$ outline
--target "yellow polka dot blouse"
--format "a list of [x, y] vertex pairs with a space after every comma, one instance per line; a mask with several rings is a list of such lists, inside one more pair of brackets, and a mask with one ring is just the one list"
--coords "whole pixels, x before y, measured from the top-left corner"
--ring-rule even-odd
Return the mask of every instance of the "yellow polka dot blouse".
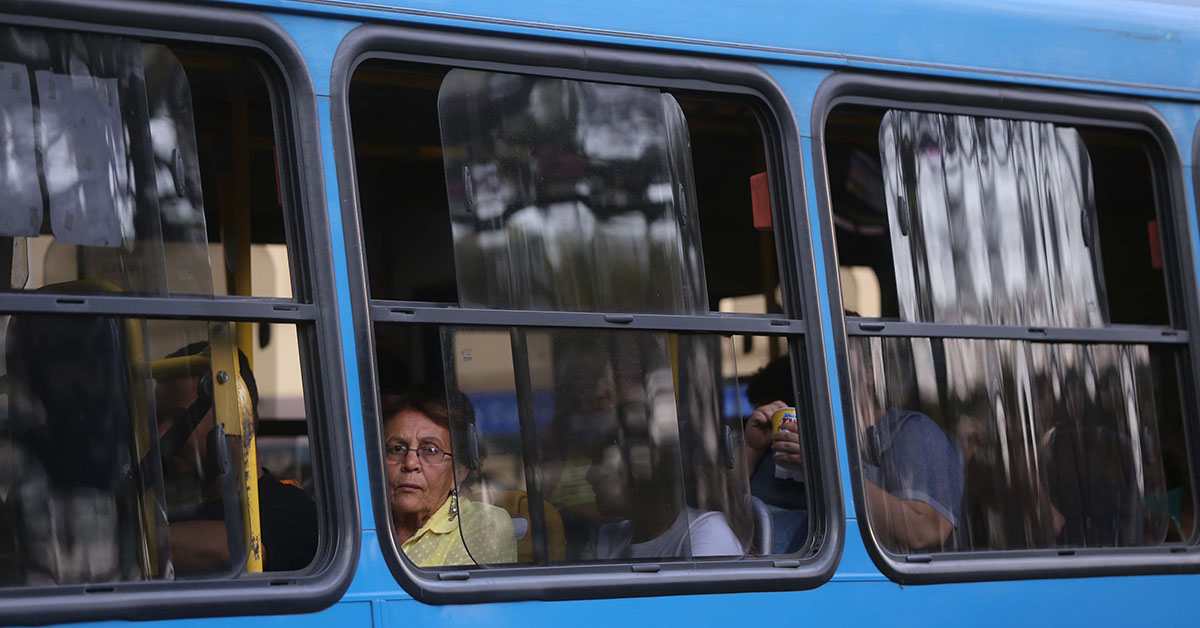
[[492, 505], [459, 498], [459, 517], [451, 519], [450, 514], [453, 497], [449, 497], [442, 505], [416, 533], [402, 544], [402, 549], [411, 561], [421, 567], [507, 563], [515, 562], [517, 551], [512, 520], [504, 509]]

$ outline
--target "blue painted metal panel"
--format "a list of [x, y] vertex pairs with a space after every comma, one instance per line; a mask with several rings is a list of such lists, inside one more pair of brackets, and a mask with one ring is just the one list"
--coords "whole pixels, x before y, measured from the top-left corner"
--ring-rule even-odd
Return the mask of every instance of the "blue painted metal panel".
[[[813, 96], [819, 87], [833, 72], [827, 69], [791, 66], [787, 65], [766, 65], [764, 67], [788, 97], [789, 105], [801, 137], [812, 137], [811, 123], [813, 102]], [[806, 151], [799, 157], [807, 164], [812, 154]]]
[[[1011, 75], [1033, 75], [1059, 80], [1126, 84], [1196, 92], [1200, 70], [1200, 18], [1192, 8], [1176, 2], [1089, 2], [1082, 0], [995, 3], [982, 0], [861, 0], [850, 2], [747, 0], [713, 4], [700, 11], [689, 0], [662, 0], [653, 3], [625, 0], [601, 3], [549, 2], [498, 3], [487, 0], [260, 0], [263, 7], [347, 14], [430, 24], [453, 24], [504, 31], [548, 30], [553, 35], [594, 39], [624, 38], [655, 45], [720, 48], [766, 58], [791, 58], [823, 63], [896, 63]], [[917, 72], [931, 71], [931, 67], [916, 67]], [[246, 0], [209, 0], [242, 3]]]
[[[1069, 620], [1071, 625], [1106, 626], [1114, 623], [1176, 625], [1200, 582], [1200, 577], [1144, 577], [945, 585], [934, 587], [902, 587], [886, 581], [839, 582], [810, 592], [745, 594], [737, 596], [713, 595], [554, 602], [432, 606], [409, 599], [342, 602], [322, 612], [303, 616], [234, 617], [221, 620], [221, 626], [265, 628], [303, 625], [349, 627], [377, 626], [474, 626], [527, 628], [542, 626], [658, 628], [669, 625], [736, 626], [751, 621], [775, 625], [861, 625], [885, 623], [889, 626], [967, 625], [984, 627]], [[170, 628], [212, 627], [212, 620], [196, 619], [139, 623], [147, 628]], [[104, 622], [94, 626], [129, 626], [122, 622]]]
[[[831, 353], [827, 359], [848, 518], [845, 553], [833, 582], [815, 591], [792, 594], [759, 594], [732, 596], [696, 596], [564, 602], [540, 602], [434, 607], [414, 601], [398, 588], [386, 566], [374, 530], [365, 531], [358, 575], [342, 605], [376, 599], [373, 619], [377, 625], [476, 622], [499, 626], [533, 626], [570, 621], [573, 625], [663, 625], [665, 617], [701, 617], [707, 625], [745, 621], [746, 613], [773, 618], [802, 617], [805, 622], [864, 623], [885, 620], [898, 625], [927, 624], [931, 621], [968, 621], [981, 626], [1052, 617], [1068, 607], [1080, 622], [1106, 622], [1117, 616], [1144, 621], [1169, 620], [1178, 610], [1167, 604], [1148, 605], [1133, 616], [1126, 614], [1128, 599], [1187, 599], [1200, 581], [1196, 576], [1173, 576], [969, 584], [903, 588], [886, 581], [876, 570], [861, 542], [853, 510], [835, 363]], [[813, 226], [821, 220], [812, 177], [811, 96], [829, 71], [778, 65], [768, 68], [790, 98], [803, 141], [802, 155], [807, 186], [807, 218]], [[354, 339], [350, 321], [348, 290], [338, 287], [353, 413], [356, 467], [365, 469], [359, 398]], [[322, 140], [338, 276], [345, 277], [345, 254], [331, 150], [328, 99], [320, 98]], [[601, 17], [587, 8], [558, 6], [542, 20], [563, 24], [588, 24], [617, 30], [639, 22], [636, 15], [606, 7]], [[959, 59], [979, 58], [983, 52], [968, 53], [961, 42], [925, 49], [904, 47], [911, 36], [882, 45], [880, 58], [934, 59], [959, 45]], [[1190, 164], [1190, 134], [1197, 112], [1191, 105], [1167, 104], [1159, 107], [1176, 133], [1186, 163]], [[814, 266], [821, 291], [822, 341], [832, 347], [831, 316], [822, 243], [813, 241]], [[279, 21], [300, 38], [314, 37], [326, 43], [318, 21], [283, 16]], [[305, 48], [319, 91], [327, 94], [329, 49], [310, 52]], [[1098, 68], [1101, 63], [1067, 54], [1062, 64], [1046, 60], [1047, 76], [1065, 75], [1074, 64]], [[771, 35], [733, 21], [722, 26], [729, 35], [763, 43]], [[882, 37], [871, 37], [871, 20], [853, 34], [830, 35], [833, 50], [838, 36], [860, 43]], [[996, 68], [1021, 65], [1020, 55], [978, 61], [978, 65]], [[359, 472], [364, 522], [373, 522], [365, 476]], [[978, 35], [978, 14], [961, 27]], [[507, 32], [530, 32], [519, 25], [503, 25], [497, 29]], [[705, 45], [674, 42], [668, 47], [702, 49]], [[699, 27], [694, 33], [682, 27], [674, 36], [695, 36], [705, 31]], [[456, 21], [430, 17], [408, 19], [449, 24]], [[527, 9], [505, 6], [504, 10], [521, 17]], [[1094, 75], [1117, 78], [1123, 66], [1114, 66], [1111, 73]], [[496, 10], [495, 5], [466, 6], [468, 10]], [[299, 3], [279, 1], [265, 4], [295, 8]], [[616, 40], [606, 35], [588, 34], [589, 40]], [[803, 43], [811, 33], [801, 30], [794, 41]], [[1197, 246], [1195, 218], [1191, 213], [1192, 239]], [[1132, 47], [1153, 45], [1134, 38]], [[970, 70], [958, 70], [952, 75], [970, 75]], [[1044, 24], [1033, 32], [1053, 30]], [[1189, 180], [1189, 207], [1194, 207]], [[1088, 71], [1070, 70], [1086, 78]], [[1161, 84], [1176, 85], [1169, 76]], [[661, 25], [661, 20], [640, 23]], [[1037, 65], [1021, 71], [1037, 71]]]
[[[346, 597], [350, 602], [376, 600], [373, 619], [377, 625], [482, 622], [491, 625], [539, 625], [568, 621], [576, 625], [608, 625], [618, 620], [626, 624], [662, 626], [664, 617], [703, 617], [705, 624], [743, 621], [748, 610], [761, 617], [783, 618], [802, 615], [805, 621], [831, 621], [837, 623], [877, 622], [884, 618], [899, 625], [926, 624], [932, 619], [967, 621], [983, 625], [1051, 617], [1070, 607], [1074, 612], [1097, 596], [1105, 598], [1103, 604], [1088, 606], [1079, 617], [1083, 621], [1103, 621], [1119, 615], [1133, 591], [1163, 599], [1180, 599], [1200, 583], [1197, 577], [1150, 577], [970, 584], [903, 588], [886, 581], [876, 570], [863, 545], [854, 516], [840, 404], [836, 392], [839, 388], [833, 355], [827, 355], [841, 472], [848, 514], [845, 549], [835, 581], [815, 591], [792, 594], [738, 595], [734, 604], [729, 596], [698, 596], [564, 602], [538, 602], [436, 607], [415, 602], [397, 586], [386, 566], [374, 530], [365, 531], [358, 575]], [[814, 227], [820, 220], [812, 163], [811, 97], [829, 70], [775, 65], [767, 68], [789, 97], [803, 141], [801, 156], [807, 180], [807, 218]], [[345, 277], [345, 255], [331, 148], [327, 98], [320, 101], [322, 137], [338, 277]], [[1176, 134], [1186, 163], [1190, 163], [1190, 132], [1182, 134], [1198, 113], [1191, 105], [1162, 105], [1160, 109]], [[827, 277], [821, 241], [813, 241], [814, 266], [821, 291], [822, 339], [828, 348], [833, 341], [829, 320], [833, 315], [825, 288]], [[318, 89], [327, 94], [328, 50], [307, 52]], [[359, 399], [352, 330], [343, 324], [351, 400]], [[356, 467], [365, 469], [360, 410], [354, 406]], [[1166, 620], [1176, 612], [1160, 605], [1139, 611], [1138, 620]], [[309, 29], [320, 30], [319, 22], [307, 21], [302, 28], [293, 16], [279, 21], [302, 38]], [[359, 473], [364, 522], [372, 522], [365, 476]], [[349, 320], [348, 292], [339, 288], [339, 308], [345, 321]], [[519, 26], [505, 25], [499, 31], [528, 32]], [[1193, 215], [1193, 240], [1197, 234]]]
[[[1194, 167], [1184, 169], [1186, 201], [1188, 208], [1187, 212], [1191, 243], [1197, 274], [1191, 279], [1195, 282], [1200, 278], [1200, 227], [1197, 220], [1197, 202], [1196, 191], [1193, 184], [1194, 180]], [[1190, 145], [1186, 150], [1190, 151]]]
[[345, 600], [361, 600], [411, 598], [399, 587], [385, 562], [379, 540], [375, 531], [369, 530], [363, 532], [359, 563], [355, 578], [344, 597]]
[[277, 14], [272, 17], [284, 28], [296, 43], [304, 57], [312, 78], [314, 89], [318, 96], [328, 96], [330, 92], [330, 80], [333, 58], [339, 44], [347, 33], [360, 24], [355, 21], [333, 20], [293, 14]]
[[342, 602], [320, 612], [306, 615], [278, 615], [227, 617], [217, 620], [204, 618], [141, 622], [136, 623], [116, 621], [81, 624], [68, 624], [100, 627], [127, 628], [132, 625], [148, 628], [162, 627], [181, 628], [211, 628], [215, 625], [219, 625], [223, 628], [294, 628], [298, 625], [327, 626], [366, 628], [372, 625], [372, 602]]
[[[833, 327], [830, 323], [833, 315], [828, 289], [828, 273], [837, 271], [826, 266], [824, 248], [819, 235], [813, 234], [813, 264], [819, 292], [820, 309], [822, 313], [821, 330], [821, 341], [825, 349], [833, 425], [836, 437], [841, 485], [847, 518], [855, 518], [855, 508], [849, 471], [843, 410], [840, 400], [840, 383], [834, 351]], [[816, 186], [810, 184], [807, 188], [807, 202], [809, 224], [816, 226], [821, 219]], [[804, 169], [806, 181], [813, 182], [815, 178], [811, 159], [806, 159]], [[812, 155], [812, 139], [806, 136], [802, 141], [802, 153], [805, 157]]]
[[347, 384], [346, 394], [349, 401], [350, 420], [354, 462], [359, 490], [360, 515], [365, 531], [374, 529], [374, 516], [369, 485], [369, 473], [363, 425], [360, 385], [356, 360], [357, 350], [348, 286], [345, 241], [333, 149], [329, 98], [321, 95], [317, 100], [320, 119], [320, 132], [326, 191], [326, 202], [328, 209], [335, 270], [335, 277], [339, 278], [336, 289]]
[[1145, 577], [947, 585], [934, 587], [904, 587], [881, 581], [842, 582], [803, 593], [769, 593], [740, 595], [735, 598], [718, 595], [664, 597], [566, 602], [543, 602], [433, 607], [409, 600], [383, 603], [383, 616], [387, 625], [422, 626], [449, 625], [527, 628], [534, 626], [570, 626], [574, 628], [693, 626], [739, 626], [751, 622], [764, 625], [874, 625], [926, 627], [932, 625], [1006, 626], [1029, 622], [1036, 625], [1067, 620], [1074, 626], [1107, 626], [1115, 623], [1175, 625], [1180, 619], [1181, 604], [1186, 604], [1200, 582], [1198, 577]]
[[837, 572], [833, 578], [833, 582], [887, 581], [886, 577], [881, 574], [868, 554], [861, 535], [857, 519], [851, 518], [846, 520], [846, 534], [842, 557]]
[[[987, 75], [1008, 82], [1067, 85], [1081, 81], [1105, 81], [1179, 90], [1200, 90], [1200, 17], [1182, 3], [1089, 3], [1064, 1], [1028, 3], [960, 2], [952, 5], [928, 1], [780, 2], [753, 0], [719, 4], [700, 11], [684, 0], [648, 3], [625, 0], [603, 3], [497, 3], [486, 0], [455, 2], [419, 0], [407, 4], [427, 13], [399, 14], [373, 10], [397, 6], [392, 1], [315, 3], [292, 0], [261, 0], [259, 6], [290, 11], [272, 15], [298, 43], [310, 67], [317, 91], [327, 204], [329, 210], [353, 443], [364, 529], [357, 575], [342, 603], [313, 616], [245, 617], [223, 620], [224, 625], [435, 625], [473, 622], [491, 626], [541, 626], [568, 622], [573, 626], [662, 626], [675, 617], [706, 625], [739, 624], [751, 617], [773, 622], [880, 623], [914, 625], [948, 621], [994, 626], [1061, 616], [1069, 608], [1073, 623], [1108, 624], [1117, 619], [1145, 623], [1177, 619], [1182, 605], [1192, 604], [1200, 576], [1163, 576], [901, 587], [886, 581], [873, 566], [859, 535], [851, 496], [837, 372], [832, 352], [826, 351], [843, 488], [848, 517], [845, 549], [835, 580], [814, 591], [798, 593], [689, 596], [564, 602], [541, 602], [435, 607], [415, 602], [398, 587], [386, 565], [373, 526], [356, 359], [339, 192], [334, 164], [329, 94], [330, 64], [338, 42], [361, 19], [391, 16], [412, 23], [463, 25], [509, 33], [538, 33], [603, 42], [622, 42], [670, 49], [744, 54], [755, 59], [883, 68], [899, 63], [922, 64], [913, 71], [962, 77]], [[820, 221], [814, 179], [810, 122], [812, 94], [830, 70], [772, 64], [768, 69], [788, 95], [801, 133], [808, 222], [815, 227]], [[1200, 110], [1190, 103], [1154, 103], [1175, 133], [1186, 169], [1192, 247], [1200, 250], [1191, 177], [1191, 138]], [[813, 239], [813, 262], [821, 296], [821, 342], [832, 348], [831, 310], [822, 242]], [[523, 22], [495, 24], [460, 17], [467, 14]], [[320, 12], [341, 12], [351, 19], [333, 22], [315, 16]], [[212, 626], [207, 619], [153, 624]], [[647, 36], [675, 38], [656, 42]]]
[[1194, 156], [1192, 152], [1193, 137], [1197, 124], [1200, 120], [1200, 108], [1191, 103], [1179, 102], [1152, 102], [1151, 104], [1162, 116], [1174, 136], [1175, 146], [1174, 148], [1180, 152], [1179, 157], [1183, 167], [1192, 167]]

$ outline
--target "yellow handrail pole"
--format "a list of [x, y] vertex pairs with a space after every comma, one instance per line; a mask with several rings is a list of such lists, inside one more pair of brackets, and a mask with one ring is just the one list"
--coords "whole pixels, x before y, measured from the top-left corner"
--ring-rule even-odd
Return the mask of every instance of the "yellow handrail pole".
[[[257, 488], [258, 468], [255, 433], [251, 403], [240, 375], [236, 350], [240, 349], [246, 356], [249, 366], [253, 369], [253, 329], [250, 323], [235, 325], [230, 323], [210, 325], [210, 342], [213, 348], [214, 408], [219, 408], [217, 389], [231, 382], [236, 383], [236, 394], [223, 401], [226, 420], [219, 418], [225, 426], [226, 433], [241, 435], [242, 451], [241, 455], [245, 489], [242, 494], [244, 523], [247, 534], [247, 572], [262, 572], [258, 492]], [[250, 248], [251, 231], [250, 166], [249, 161], [250, 139], [249, 105], [244, 95], [236, 85], [231, 100], [231, 141], [232, 202], [222, 204], [220, 216], [227, 286], [230, 294], [246, 296], [252, 294]], [[220, 380], [219, 374], [222, 370], [226, 372], [224, 385]], [[234, 407], [228, 399], [241, 401]], [[211, 331], [219, 326], [219, 334]]]
[[248, 390], [241, 378], [233, 331], [229, 323], [214, 322], [209, 324], [213, 389], [213, 404], [216, 420], [223, 426], [227, 435], [237, 435], [241, 437], [241, 467], [243, 489], [240, 494], [247, 555], [246, 572], [255, 573], [263, 571], [263, 557], [259, 511], [258, 486], [258, 467], [252, 406]]

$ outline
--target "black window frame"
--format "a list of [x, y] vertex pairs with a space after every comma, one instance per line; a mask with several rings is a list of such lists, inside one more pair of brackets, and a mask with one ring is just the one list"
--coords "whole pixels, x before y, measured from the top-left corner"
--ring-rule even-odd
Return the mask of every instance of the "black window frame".
[[[833, 576], [841, 552], [845, 527], [824, 349], [805, 206], [799, 133], [791, 107], [779, 86], [762, 69], [749, 63], [531, 38], [504, 38], [467, 32], [366, 24], [348, 34], [334, 57], [331, 86], [334, 141], [346, 241], [373, 507], [382, 554], [400, 586], [421, 602], [454, 604], [537, 599], [578, 599], [728, 592], [792, 590], [818, 587]], [[624, 329], [789, 336], [794, 380], [799, 397], [809, 399], [814, 418], [804, 436], [820, 480], [809, 482], [812, 533], [809, 545], [799, 554], [724, 561], [670, 562], [632, 569], [630, 563], [448, 571], [416, 568], [402, 553], [391, 529], [379, 421], [379, 391], [374, 340], [375, 323]], [[349, 113], [349, 85], [355, 69], [369, 58], [740, 96], [752, 101], [764, 130], [776, 223], [775, 235], [786, 311], [804, 315], [793, 320], [770, 314], [733, 316], [476, 310], [417, 302], [370, 300]]]
[[[939, 553], [897, 554], [882, 547], [871, 531], [865, 507], [848, 363], [848, 337], [922, 337], [1018, 340], [1043, 343], [1133, 343], [1182, 347], [1188, 351], [1188, 372], [1181, 372], [1181, 405], [1187, 449], [1194, 454], [1200, 441], [1197, 426], [1200, 388], [1196, 379], [1200, 374], [1200, 304], [1190, 230], [1182, 158], [1169, 124], [1151, 105], [1131, 97], [1118, 98], [1070, 92], [918, 77], [844, 72], [831, 75], [817, 88], [812, 113], [814, 175], [821, 220], [819, 227], [825, 251], [829, 295], [832, 311], [841, 311], [842, 299], [824, 140], [827, 117], [838, 105], [860, 105], [891, 109], [1036, 121], [1139, 132], [1158, 145], [1148, 150], [1156, 199], [1162, 215], [1158, 221], [1171, 326], [1112, 325], [1102, 328], [1080, 328], [899, 322], [835, 315], [832, 321], [852, 487], [860, 533], [868, 554], [881, 572], [898, 584], [925, 584], [998, 580], [1200, 572], [1200, 535], [1194, 533], [1186, 543], [1148, 547], [1104, 548], [1065, 548]], [[1195, 460], [1188, 458], [1193, 501], [1197, 496]], [[1199, 137], [1194, 150], [1200, 151]]]
[[244, 574], [236, 578], [103, 583], [41, 587], [12, 587], [0, 602], [0, 623], [38, 624], [54, 622], [282, 614], [322, 611], [339, 600], [350, 584], [358, 558], [361, 530], [352, 465], [350, 431], [334, 281], [333, 258], [320, 155], [312, 149], [320, 145], [315, 90], [300, 50], [279, 25], [258, 13], [218, 7], [198, 7], [153, 1], [133, 3], [108, 0], [27, 0], [14, 7], [0, 8], [0, 23], [15, 26], [128, 36], [146, 41], [222, 47], [242, 51], [263, 70], [271, 93], [293, 294], [293, 299], [249, 296], [161, 297], [0, 292], [0, 312], [90, 316], [110, 316], [221, 322], [246, 321], [292, 324], [297, 327], [321, 537], [313, 564], [303, 572]]

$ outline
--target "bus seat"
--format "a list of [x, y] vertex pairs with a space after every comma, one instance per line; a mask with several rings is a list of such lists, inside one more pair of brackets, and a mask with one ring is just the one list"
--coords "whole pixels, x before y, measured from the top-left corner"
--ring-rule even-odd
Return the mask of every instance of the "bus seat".
[[755, 496], [751, 496], [752, 507], [754, 522], [754, 531], [753, 544], [751, 548], [751, 553], [766, 555], [773, 553], [773, 523], [770, 511], [762, 500]]
[[[517, 560], [521, 563], [533, 563], [533, 545], [530, 520], [528, 494], [524, 491], [513, 490], [500, 492], [495, 504], [505, 509], [513, 520], [515, 536], [517, 540]], [[552, 561], [561, 561], [565, 559], [566, 536], [562, 519], [557, 509], [550, 502], [544, 502], [549, 556]]]

